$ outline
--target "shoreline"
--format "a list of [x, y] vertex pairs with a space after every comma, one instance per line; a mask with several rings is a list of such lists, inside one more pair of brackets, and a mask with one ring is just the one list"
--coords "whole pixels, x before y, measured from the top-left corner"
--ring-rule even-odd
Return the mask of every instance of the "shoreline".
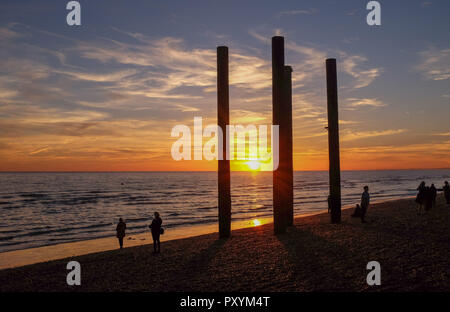
[[[0, 253], [0, 270], [13, 268], [73, 257], [114, 250], [118, 249], [118, 242], [116, 237], [103, 237], [98, 238], [29, 248], [10, 251]], [[170, 241], [187, 238], [193, 238], [201, 235], [218, 233], [218, 224], [209, 224], [207, 225], [198, 225], [181, 227], [168, 230], [161, 237], [161, 242], [165, 242]], [[134, 234], [125, 237], [124, 242], [124, 248], [139, 246], [153, 243], [150, 232]], [[242, 229], [256, 227], [268, 224], [273, 223], [273, 217], [268, 218], [258, 218], [260, 225], [254, 225], [253, 220], [237, 221], [231, 223], [231, 231]], [[318, 215], [327, 213], [327, 209], [323, 209], [315, 212], [307, 212], [293, 216], [295, 219]], [[405, 197], [403, 198], [395, 198], [377, 201], [373, 201], [372, 205], [413, 198], [415, 197]], [[354, 205], [350, 204], [342, 207], [342, 211], [354, 208]]]
[[[117, 237], [106, 237], [49, 245], [9, 251], [0, 253], [0, 270], [8, 269], [67, 258], [114, 250], [119, 250]], [[179, 227], [165, 231], [165, 234], [161, 235], [161, 243], [164, 242], [188, 238], [193, 238], [202, 235], [218, 233], [218, 224], [209, 224], [207, 225], [198, 225]], [[124, 248], [127, 248], [151, 244], [153, 243], [150, 232], [127, 235], [124, 239]], [[273, 222], [273, 218], [257, 218], [261, 225], [253, 225], [253, 219], [249, 220], [232, 222], [231, 227], [231, 231], [235, 230], [260, 226]], [[309, 216], [323, 213], [327, 210], [321, 210], [321, 211], [296, 215], [295, 218]]]
[[[217, 234], [206, 234], [189, 238], [169, 240], [162, 244], [162, 253], [153, 255], [151, 245], [142, 245], [100, 252], [8, 269], [0, 270], [0, 292], [22, 292], [26, 291], [49, 292], [149, 291], [154, 292], [209, 292], [213, 291], [244, 292], [262, 291], [267, 292], [332, 291], [449, 291], [450, 287], [450, 244], [450, 206], [445, 204], [443, 196], [439, 193], [436, 207], [421, 215], [417, 214], [415, 201], [411, 198], [372, 203], [367, 214], [367, 223], [361, 223], [360, 219], [351, 217], [352, 209], [342, 209], [342, 219], [340, 224], [331, 224], [329, 215], [325, 212], [295, 218], [294, 223], [284, 234], [273, 235], [273, 223], [233, 230], [231, 237], [227, 239], [219, 239]], [[66, 282], [67, 271], [66, 266], [69, 261], [78, 261], [82, 268], [81, 286], [68, 286]], [[368, 272], [366, 266], [372, 260], [381, 264], [381, 285], [374, 287], [367, 284], [366, 279]]]

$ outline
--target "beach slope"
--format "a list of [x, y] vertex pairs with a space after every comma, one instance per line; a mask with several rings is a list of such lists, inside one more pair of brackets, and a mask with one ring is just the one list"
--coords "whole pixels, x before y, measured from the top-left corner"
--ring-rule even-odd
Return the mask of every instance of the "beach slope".
[[[367, 218], [368, 224], [361, 224], [360, 219], [350, 218], [351, 210], [343, 210], [342, 224], [330, 224], [328, 214], [295, 218], [295, 225], [284, 234], [274, 237], [272, 224], [232, 231], [231, 239], [219, 241], [217, 233], [164, 242], [161, 254], [152, 255], [152, 247], [148, 245], [136, 246], [119, 250], [107, 251], [0, 271], [0, 291], [230, 291], [450, 291], [450, 207], [445, 205], [443, 198], [439, 195], [436, 207], [425, 215], [417, 216], [414, 199], [404, 199], [371, 205]], [[71, 259], [81, 263], [81, 286], [70, 286], [66, 285], [67, 264]], [[381, 265], [381, 286], [367, 286], [366, 279], [368, 272], [366, 266], [369, 261], [378, 261]]]

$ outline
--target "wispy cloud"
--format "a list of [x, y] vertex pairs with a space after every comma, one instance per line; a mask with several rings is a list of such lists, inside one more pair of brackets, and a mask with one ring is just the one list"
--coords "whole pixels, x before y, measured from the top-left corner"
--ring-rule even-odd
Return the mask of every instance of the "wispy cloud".
[[11, 27], [0, 27], [0, 40], [7, 40], [9, 39], [21, 37], [21, 34], [11, 29]]
[[361, 65], [367, 61], [367, 57], [360, 55], [350, 55], [344, 52], [339, 52], [342, 59], [339, 65], [347, 74], [354, 78], [354, 83], [352, 88], [357, 89], [361, 88], [366, 87], [372, 83], [376, 78], [380, 76], [383, 71], [382, 67], [378, 67], [363, 69]]
[[440, 136], [450, 136], [450, 132], [444, 132], [440, 133], [436, 133], [433, 135]]
[[376, 108], [388, 106], [380, 100], [376, 98], [348, 98], [344, 100], [344, 105], [345, 109], [349, 110], [353, 110], [360, 107], [372, 107]]
[[312, 9], [307, 9], [289, 10], [283, 11], [278, 13], [276, 17], [280, 18], [284, 16], [297, 15], [310, 15], [314, 14], [318, 12], [318, 10], [314, 8], [310, 8]]
[[38, 149], [30, 152], [29, 155], [31, 156], [39, 154], [45, 152], [49, 150], [49, 148], [50, 147], [46, 146], [42, 148], [40, 148]]
[[351, 141], [355, 140], [371, 138], [375, 137], [386, 136], [395, 135], [403, 133], [407, 131], [407, 129], [391, 129], [387, 130], [365, 131], [358, 131], [348, 129], [348, 130], [344, 131], [344, 133], [341, 140], [344, 141]]
[[[294, 83], [300, 85], [306, 80], [312, 80], [318, 77], [323, 77], [323, 71], [326, 57], [333, 54], [329, 50], [297, 43], [289, 39], [285, 44], [287, 50], [293, 52], [294, 56], [293, 60], [288, 62], [294, 67]], [[337, 51], [340, 58], [338, 68], [348, 75], [352, 78], [349, 85], [344, 87], [348, 89], [357, 89], [365, 87], [369, 85], [378, 77], [382, 74], [384, 68], [378, 67], [370, 67], [365, 64], [369, 61], [364, 55], [353, 54], [343, 51]], [[266, 44], [270, 44], [270, 40], [269, 36], [263, 36], [254, 30], [250, 30], [249, 34], [256, 39]]]
[[421, 57], [422, 61], [420, 65], [415, 68], [420, 71], [427, 80], [445, 80], [450, 78], [450, 48], [438, 49], [434, 47], [431, 47], [425, 51], [419, 52], [419, 56]]

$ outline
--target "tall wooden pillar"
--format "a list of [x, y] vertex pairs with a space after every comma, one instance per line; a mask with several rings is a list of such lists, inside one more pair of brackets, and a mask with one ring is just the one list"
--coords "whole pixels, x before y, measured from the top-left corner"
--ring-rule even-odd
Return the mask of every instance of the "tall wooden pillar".
[[284, 74], [285, 70], [284, 65], [284, 37], [278, 36], [272, 37], [272, 88], [273, 108], [272, 106], [273, 125], [279, 125], [279, 164], [273, 173], [273, 202], [274, 224], [274, 234], [284, 233], [286, 230], [286, 210], [287, 178], [286, 174], [287, 164], [287, 149], [288, 135], [286, 117], [286, 101], [284, 101]]
[[330, 189], [331, 221], [333, 223], [339, 223], [341, 220], [341, 197], [340, 174], [340, 157], [339, 144], [338, 105], [337, 82], [336, 59], [326, 59], [327, 95], [328, 129], [329, 155], [329, 185]]
[[294, 196], [293, 191], [293, 138], [292, 105], [292, 71], [293, 71], [291, 66], [285, 66], [284, 75], [284, 99], [286, 102], [286, 126], [288, 134], [287, 146], [286, 153], [287, 160], [286, 177], [287, 180], [286, 185], [287, 189], [286, 196], [286, 225], [289, 226], [293, 225], [294, 215], [293, 200]]
[[222, 130], [222, 160], [218, 159], [218, 207], [219, 229], [219, 238], [226, 238], [230, 236], [231, 228], [231, 203], [230, 180], [230, 162], [227, 158], [227, 152], [229, 148], [226, 138], [226, 126], [229, 125], [229, 76], [228, 53], [228, 47], [224, 46], [219, 46], [217, 49], [217, 83], [218, 125]]

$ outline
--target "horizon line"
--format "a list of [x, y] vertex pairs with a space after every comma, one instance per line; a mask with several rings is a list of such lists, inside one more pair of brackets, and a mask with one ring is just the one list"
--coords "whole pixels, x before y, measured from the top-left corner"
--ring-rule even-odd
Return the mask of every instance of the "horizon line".
[[[22, 170], [20, 171], [0, 171], [0, 173], [140, 173], [163, 172], [169, 173], [186, 172], [219, 172], [216, 170], [141, 170], [143, 171], [135, 170], [97, 170], [99, 171], [91, 170], [67, 171], [64, 170], [60, 171], [50, 171]], [[450, 167], [447, 168], [443, 167], [441, 168], [399, 168], [377, 169], [351, 169], [341, 170], [341, 172], [346, 171], [395, 171], [408, 171], [431, 170], [450, 170]], [[272, 171], [258, 171], [236, 170], [231, 170], [231, 172], [246, 172], [253, 173], [274, 172]], [[325, 169], [323, 170], [294, 170], [294, 172], [325, 172], [330, 171]]]

